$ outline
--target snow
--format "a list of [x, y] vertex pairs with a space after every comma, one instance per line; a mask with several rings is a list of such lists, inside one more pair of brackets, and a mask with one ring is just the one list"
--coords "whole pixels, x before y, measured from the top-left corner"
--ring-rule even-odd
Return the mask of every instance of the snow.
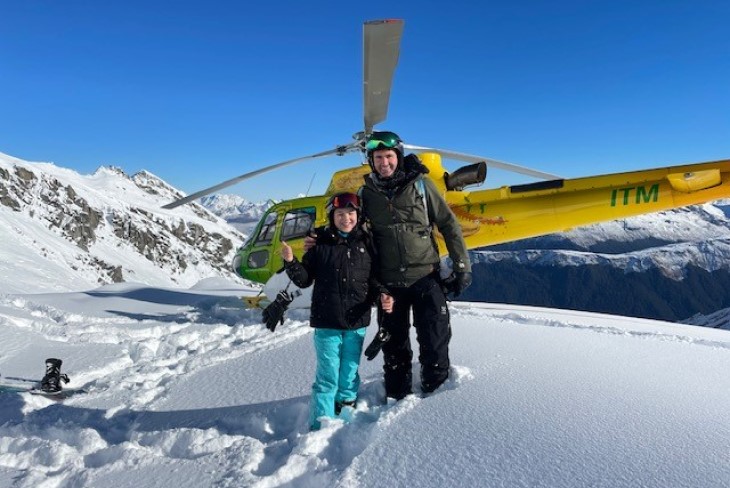
[[[259, 287], [234, 278], [230, 272], [212, 266], [198, 243], [185, 242], [169, 232], [182, 221], [239, 243], [244, 237], [202, 209], [188, 206], [170, 212], [158, 208], [174, 198], [177, 191], [146, 171], [129, 178], [118, 168], [103, 168], [87, 176], [46, 163], [28, 163], [0, 153], [0, 172], [8, 173], [8, 185], [19, 185], [17, 167], [36, 174], [32, 195], [22, 193], [18, 209], [0, 204], [0, 383], [12, 383], [11, 377], [41, 378], [46, 357], [60, 357], [73, 386], [87, 391], [59, 402], [32, 394], [0, 392], [0, 487], [279, 487], [461, 486], [512, 487], [730, 487], [730, 424], [726, 411], [730, 401], [730, 335], [724, 330], [581, 312], [494, 304], [452, 303], [452, 376], [436, 393], [383, 404], [382, 357], [361, 363], [362, 384], [358, 406], [314, 433], [307, 430], [309, 393], [315, 367], [307, 310], [292, 310], [273, 334], [262, 325], [260, 311], [245, 310], [239, 297], [259, 293]], [[722, 203], [691, 212], [641, 217], [572, 234], [578, 244], [626, 240], [627, 230], [670, 243], [659, 253], [594, 258], [636, 270], [656, 265], [668, 270], [695, 259], [711, 270], [725, 265], [727, 214]], [[85, 251], [48, 222], [79, 210], [68, 188], [104, 216]], [[150, 259], [114, 233], [114, 216], [158, 238], [165, 246]], [[125, 282], [98, 286], [111, 281], [98, 261], [123, 268]], [[183, 272], [166, 259], [174, 251], [189, 265]], [[211, 203], [240, 208], [243, 202], [224, 198]], [[526, 261], [546, 258], [527, 251], [514, 255]], [[477, 259], [501, 259], [501, 254], [475, 253]], [[580, 261], [579, 251], [564, 251], [565, 259]], [[415, 390], [420, 366], [414, 360]]]
[[[260, 322], [260, 312], [243, 309], [237, 296], [257, 291], [217, 277], [184, 289], [129, 283], [109, 285], [84, 292], [0, 295], [0, 372], [3, 376], [40, 377], [45, 357], [61, 357], [74, 385], [89, 391], [59, 402], [25, 393], [0, 393], [0, 486], [59, 487], [343, 486], [402, 486], [721, 487], [730, 483], [730, 428], [725, 407], [730, 403], [730, 338], [727, 331], [607, 315], [493, 304], [452, 303], [452, 376], [437, 393], [382, 404], [381, 357], [363, 363], [360, 403], [347, 419], [328, 420], [320, 432], [307, 431], [308, 396], [315, 365], [306, 310], [291, 310], [285, 323], [272, 334]], [[414, 378], [418, 378], [418, 364], [414, 360]]]

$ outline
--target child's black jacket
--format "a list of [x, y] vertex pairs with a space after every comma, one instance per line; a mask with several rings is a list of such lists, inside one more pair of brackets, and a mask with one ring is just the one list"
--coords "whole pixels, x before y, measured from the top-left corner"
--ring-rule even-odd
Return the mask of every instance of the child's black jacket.
[[287, 274], [295, 285], [305, 289], [314, 282], [312, 298], [310, 326], [320, 328], [345, 329], [356, 329], [369, 325], [371, 316], [371, 307], [382, 292], [388, 292], [379, 283], [376, 277], [374, 266], [377, 261], [369, 235], [360, 228], [354, 229], [345, 239], [328, 226], [316, 229], [316, 246], [305, 253], [301, 262], [295, 260], [284, 264]]

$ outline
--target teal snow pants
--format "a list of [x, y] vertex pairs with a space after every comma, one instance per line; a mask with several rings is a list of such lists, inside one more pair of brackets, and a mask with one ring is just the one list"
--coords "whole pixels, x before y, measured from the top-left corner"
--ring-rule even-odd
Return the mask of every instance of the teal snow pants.
[[319, 417], [335, 417], [335, 402], [354, 401], [357, 397], [360, 381], [358, 370], [360, 358], [366, 333], [366, 327], [350, 330], [319, 328], [314, 330], [314, 343], [317, 359], [316, 377], [312, 387], [312, 393], [310, 409], [310, 429], [315, 430], [320, 428]]

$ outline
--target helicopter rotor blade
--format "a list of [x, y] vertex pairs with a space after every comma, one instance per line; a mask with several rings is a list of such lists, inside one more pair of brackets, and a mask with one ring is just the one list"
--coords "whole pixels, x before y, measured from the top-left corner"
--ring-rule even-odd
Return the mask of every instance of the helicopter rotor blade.
[[404, 148], [415, 151], [431, 152], [439, 154], [444, 157], [452, 159], [471, 163], [484, 162], [489, 166], [542, 179], [550, 180], [557, 179], [562, 179], [562, 177], [557, 175], [536, 170], [522, 166], [479, 156], [472, 155], [446, 150], [408, 144], [404, 144]]
[[365, 21], [363, 33], [364, 37], [364, 118], [365, 134], [370, 134], [374, 126], [380, 122], [384, 121], [387, 115], [389, 100], [394, 72], [399, 58], [400, 44], [404, 25], [404, 21], [399, 19]]
[[217, 191], [253, 177], [272, 171], [276, 169], [291, 165], [304, 161], [332, 155], [343, 155], [349, 152], [360, 151], [360, 146], [356, 143], [350, 143], [350, 144], [339, 146], [337, 148], [302, 157], [296, 158], [261, 168], [241, 175], [174, 201], [162, 207], [164, 209], [172, 209], [213, 193]]

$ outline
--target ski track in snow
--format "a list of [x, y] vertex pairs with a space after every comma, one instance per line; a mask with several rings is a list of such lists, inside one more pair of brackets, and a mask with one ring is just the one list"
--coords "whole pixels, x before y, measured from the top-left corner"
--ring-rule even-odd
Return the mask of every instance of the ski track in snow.
[[[307, 432], [308, 396], [241, 406], [166, 412], [155, 409], [181, 377], [254, 352], [282, 347], [310, 333], [305, 311], [293, 311], [274, 336], [259, 323], [260, 311], [246, 311], [229, 299], [213, 300], [193, 308], [164, 315], [138, 315], [94, 316], [63, 311], [25, 297], [5, 296], [0, 297], [0, 326], [33, 333], [48, 341], [70, 345], [105, 344], [115, 346], [116, 355], [102, 366], [74, 372], [73, 385], [90, 391], [60, 403], [30, 394], [5, 394], [0, 399], [0, 466], [14, 473], [14, 486], [48, 488], [95, 486], [97, 476], [179, 460], [202, 461], [214, 480], [214, 487], [332, 486], [351, 463], [376, 438], [387, 434], [389, 426], [430, 398], [414, 395], [396, 403], [380, 404], [383, 392], [379, 374], [364, 378], [357, 409], [344, 412], [348, 422], [338, 419], [324, 422], [321, 431]], [[637, 331], [622, 325], [639, 319], [614, 317], [616, 326], [600, 326], [532, 317], [502, 306], [452, 304], [452, 315], [496, 321], [512, 326], [516, 324], [574, 328], [599, 333], [628, 335], [640, 339], [686, 342], [704, 346], [730, 348], [728, 343], [697, 339], [688, 336]], [[469, 368], [453, 365], [451, 378], [434, 396], [456, 388], [473, 377]]]

